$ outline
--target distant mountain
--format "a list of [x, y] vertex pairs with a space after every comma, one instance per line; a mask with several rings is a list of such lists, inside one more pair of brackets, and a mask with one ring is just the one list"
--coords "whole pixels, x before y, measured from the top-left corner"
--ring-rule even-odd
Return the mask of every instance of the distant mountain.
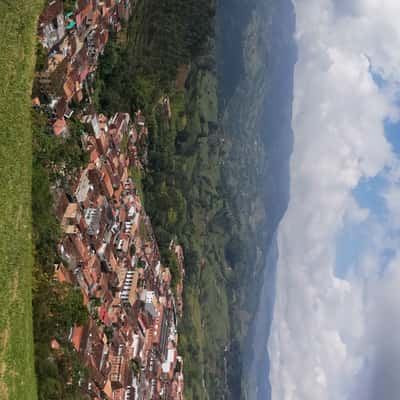
[[219, 95], [222, 126], [229, 148], [225, 169], [226, 180], [234, 192], [241, 225], [240, 235], [246, 242], [247, 253], [246, 261], [234, 271], [243, 278], [239, 280], [232, 306], [232, 317], [237, 320], [236, 336], [232, 339], [236, 353], [241, 356], [231, 357], [229, 370], [239, 369], [237, 363], [241, 364], [242, 385], [238, 385], [237, 374], [232, 374], [231, 385], [232, 398], [268, 399], [270, 395], [269, 383], [267, 379], [269, 367], [266, 346], [272, 315], [277, 254], [275, 234], [280, 221], [288, 206], [289, 194], [289, 161], [293, 145], [293, 134], [291, 128], [294, 66], [296, 61], [296, 49], [293, 35], [295, 31], [295, 15], [291, 0], [250, 0], [246, 2], [235, 0], [220, 0], [218, 12], [218, 33], [217, 37], [218, 57]]

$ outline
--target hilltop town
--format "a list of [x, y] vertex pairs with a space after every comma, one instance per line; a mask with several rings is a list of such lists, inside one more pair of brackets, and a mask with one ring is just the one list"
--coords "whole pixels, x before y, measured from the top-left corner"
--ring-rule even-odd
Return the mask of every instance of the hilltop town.
[[[81, 147], [88, 156], [88, 162], [71, 174], [61, 166], [55, 166], [57, 174], [69, 183], [67, 192], [62, 184], [53, 186], [54, 206], [61, 230], [61, 238], [57, 246], [60, 261], [54, 267], [54, 277], [58, 282], [79, 288], [89, 315], [88, 324], [71, 326], [68, 339], [88, 372], [78, 383], [84, 398], [115, 400], [160, 399], [183, 399], [184, 381], [183, 372], [184, 360], [178, 353], [178, 323], [183, 311], [184, 256], [182, 247], [175, 241], [170, 242], [169, 266], [163, 263], [150, 220], [146, 213], [140, 179], [146, 157], [147, 130], [145, 117], [139, 109], [132, 115], [122, 112], [107, 116], [97, 111], [92, 99], [94, 91], [93, 83], [99, 59], [110, 37], [110, 32], [119, 32], [135, 10], [135, 2], [131, 0], [88, 0], [68, 1], [54, 0], [49, 2], [39, 18], [38, 33], [40, 44], [38, 55], [38, 67], [32, 102], [33, 108], [45, 116], [54, 138], [69, 138], [73, 129], [78, 129]], [[49, 344], [55, 353], [62, 350], [56, 337]], [[162, 102], [168, 116], [172, 113], [166, 97]]]

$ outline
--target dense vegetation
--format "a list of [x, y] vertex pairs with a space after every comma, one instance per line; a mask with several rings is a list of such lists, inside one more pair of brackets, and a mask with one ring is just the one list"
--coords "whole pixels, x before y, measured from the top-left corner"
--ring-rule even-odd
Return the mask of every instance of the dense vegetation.
[[0, 2], [0, 134], [1, 141], [0, 152], [1, 165], [0, 192], [1, 205], [0, 210], [0, 348], [0, 399], [36, 399], [36, 385], [34, 372], [32, 327], [31, 284], [32, 260], [30, 231], [31, 233], [31, 137], [30, 114], [30, 93], [34, 70], [34, 62], [36, 18], [40, 10], [42, 0], [27, 0], [16, 2], [6, 0]]
[[100, 66], [97, 83], [97, 90], [102, 92], [98, 99], [100, 107], [105, 111], [112, 112], [116, 110], [130, 112], [139, 109], [146, 109], [153, 105], [159, 94], [175, 80], [177, 70], [180, 65], [189, 63], [194, 57], [204, 53], [207, 46], [208, 37], [213, 31], [212, 17], [215, 12], [215, 6], [213, 0], [179, 0], [143, 1], [139, 0], [127, 30], [118, 36], [117, 40], [110, 40]]

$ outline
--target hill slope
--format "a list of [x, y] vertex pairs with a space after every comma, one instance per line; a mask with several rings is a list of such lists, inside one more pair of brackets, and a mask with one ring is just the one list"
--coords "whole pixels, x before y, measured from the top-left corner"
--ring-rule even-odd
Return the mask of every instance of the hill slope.
[[0, 4], [0, 155], [1, 164], [0, 185], [0, 318], [0, 399], [36, 399], [33, 354], [31, 290], [32, 286], [31, 271], [32, 267], [31, 228], [31, 137], [30, 94], [34, 68], [36, 18], [40, 10], [41, 0], [26, 0], [19, 2], [3, 0]]

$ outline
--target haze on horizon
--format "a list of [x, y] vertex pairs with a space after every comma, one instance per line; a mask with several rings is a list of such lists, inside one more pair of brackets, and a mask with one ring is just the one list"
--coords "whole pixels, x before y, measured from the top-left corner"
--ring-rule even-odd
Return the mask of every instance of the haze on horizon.
[[295, 67], [292, 127], [294, 136], [294, 146], [290, 164], [290, 195], [288, 208], [278, 229], [277, 242], [279, 257], [277, 262], [276, 293], [268, 352], [270, 363], [269, 378], [273, 400], [342, 400], [350, 399], [377, 400], [397, 400], [400, 394], [400, 381], [397, 376], [400, 366], [400, 343], [393, 333], [400, 329], [400, 256], [399, 248], [400, 220], [400, 126], [399, 122], [400, 42], [400, 2], [396, 0], [293, 0], [296, 14], [296, 40], [299, 58]]

